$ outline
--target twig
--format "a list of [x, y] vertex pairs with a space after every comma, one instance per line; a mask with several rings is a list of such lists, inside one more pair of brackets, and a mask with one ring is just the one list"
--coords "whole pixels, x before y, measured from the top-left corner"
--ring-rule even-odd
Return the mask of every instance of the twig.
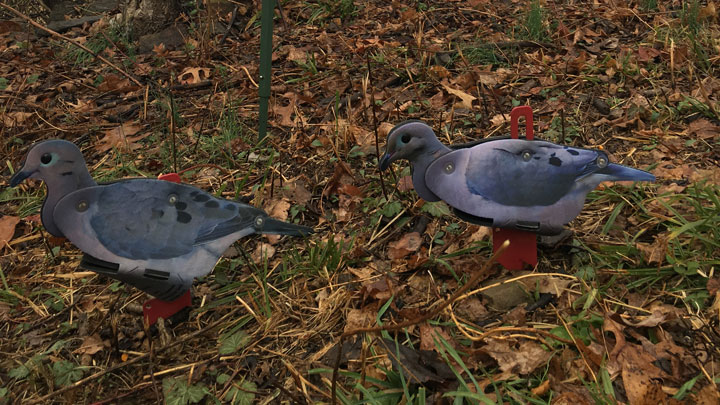
[[35, 27], [52, 35], [66, 41], [92, 55], [106, 64], [127, 78], [140, 87], [144, 87], [141, 83], [131, 75], [101, 55], [97, 54], [85, 46], [74, 40], [64, 35], [50, 29], [36, 22], [26, 15], [6, 4], [0, 2], [0, 6], [6, 9], [21, 18], [25, 20]]
[[[99, 372], [78, 381], [73, 384], [64, 387], [54, 391], [36, 400], [31, 401], [26, 404], [30, 405], [47, 403], [50, 398], [55, 397], [63, 393], [77, 388], [89, 382], [96, 380], [105, 375], [126, 366], [137, 363], [149, 357], [149, 352], [142, 355]], [[228, 317], [233, 315], [241, 309], [241, 307], [236, 307], [220, 319], [198, 331], [191, 333], [160, 348], [153, 353], [156, 355], [166, 350], [181, 344], [212, 329], [220, 324]]]
[[162, 402], [160, 396], [154, 371], [154, 361], [155, 363], [154, 354], [154, 341], [151, 334], [150, 330], [150, 326], [147, 318], [143, 317], [143, 325], [148, 344], [149, 364], [149, 372], [151, 379], [151, 381], [156, 398], [158, 404]]
[[[377, 119], [375, 108], [374, 87], [374, 83], [369, 55], [366, 56], [366, 60], [368, 72], [368, 80], [370, 87], [371, 109], [373, 117], [373, 125], [375, 140], [375, 145], [377, 158], [379, 164], [381, 157], [379, 147], [379, 139]], [[389, 201], [388, 196], [386, 191], [383, 176], [380, 172], [380, 183], [383, 195], [386, 201]]]
[[239, 5], [235, 5], [233, 9], [231, 17], [226, 30], [218, 42], [218, 46], [222, 46], [224, 43], [234, 24], [235, 23], [239, 7]]
[[168, 93], [169, 102], [170, 118], [170, 131], [172, 152], [173, 164], [173, 170], [176, 174], [178, 170], [177, 163], [176, 141], [175, 118], [175, 105], [173, 95], [170, 90]]
[[331, 404], [335, 405], [337, 400], [337, 396], [336, 392], [337, 386], [337, 379], [339, 372], [339, 367], [342, 356], [342, 351], [344, 340], [344, 335], [341, 335], [339, 342], [337, 344], [338, 349], [333, 369], [331, 384]]

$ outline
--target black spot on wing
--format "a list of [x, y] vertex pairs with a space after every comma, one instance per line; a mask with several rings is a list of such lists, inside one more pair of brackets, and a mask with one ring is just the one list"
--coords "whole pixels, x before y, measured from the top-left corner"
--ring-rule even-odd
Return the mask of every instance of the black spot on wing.
[[551, 158], [550, 156], [549, 162], [551, 165], [556, 166], [558, 167], [562, 165], [562, 160], [554, 156], [552, 156]]
[[205, 202], [205, 207], [208, 208], [219, 208], [219, 203], [216, 201], [212, 200]]
[[73, 174], [73, 172], [71, 171], [67, 171], [69, 172], [64, 172], [60, 174], [63, 176], [69, 176]]
[[199, 193], [197, 195], [193, 196], [193, 200], [199, 202], [204, 202], [210, 200], [210, 198], [208, 195]]
[[154, 219], [160, 218], [164, 216], [164, 211], [161, 209], [157, 209], [153, 208], [152, 211], [151, 218]]
[[232, 212], [233, 211], [235, 211], [235, 205], [229, 203], [225, 205], [224, 208], [225, 209]]
[[572, 149], [567, 149], [567, 152], [574, 156], [580, 155], [578, 154], [580, 153], [576, 150]]
[[177, 221], [181, 223], [188, 223], [191, 221], [192, 217], [191, 215], [187, 213], [182, 211], [178, 211], [177, 214]]
[[182, 211], [186, 209], [187, 207], [187, 203], [181, 201], [177, 201], [175, 204], [175, 208], [178, 210]]

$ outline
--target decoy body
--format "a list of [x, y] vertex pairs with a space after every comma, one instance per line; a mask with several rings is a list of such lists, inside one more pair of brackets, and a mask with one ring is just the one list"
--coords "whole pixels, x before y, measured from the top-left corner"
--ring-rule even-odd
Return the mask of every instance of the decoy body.
[[655, 181], [655, 176], [648, 172], [609, 162], [608, 156], [602, 151], [558, 145], [547, 141], [516, 139], [489, 139], [471, 147], [453, 150], [439, 142], [431, 127], [420, 121], [406, 121], [395, 126], [388, 135], [386, 152], [379, 162], [381, 170], [385, 170], [394, 160], [405, 159], [411, 162], [413, 186], [421, 198], [427, 201], [443, 200], [454, 209], [456, 214], [464, 220], [482, 225], [531, 231], [543, 234], [556, 234], [581, 211], [587, 194], [604, 181]]
[[51, 140], [36, 144], [31, 148], [21, 169], [11, 178], [10, 185], [16, 186], [27, 178], [43, 179], [46, 183], [47, 193], [41, 212], [42, 223], [48, 232], [56, 236], [64, 236], [85, 253], [81, 266], [125, 282], [162, 300], [169, 301], [175, 300], [188, 290], [194, 278], [208, 274], [226, 249], [236, 240], [253, 233], [277, 234], [298, 236], [312, 234], [312, 228], [284, 222], [271, 218], [262, 210], [243, 203], [216, 198], [203, 190], [187, 185], [155, 179], [124, 179], [108, 184], [98, 185], [89, 174], [83, 155], [75, 144], [63, 140]]

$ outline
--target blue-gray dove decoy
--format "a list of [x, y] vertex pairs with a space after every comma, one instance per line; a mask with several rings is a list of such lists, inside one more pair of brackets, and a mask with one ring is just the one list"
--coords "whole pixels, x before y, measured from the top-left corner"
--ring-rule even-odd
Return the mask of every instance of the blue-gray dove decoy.
[[255, 233], [303, 236], [313, 232], [312, 228], [288, 223], [271, 218], [262, 210], [246, 204], [217, 198], [202, 190], [191, 186], [155, 179], [123, 179], [107, 184], [97, 184], [89, 174], [83, 155], [75, 144], [62, 140], [49, 140], [33, 145], [21, 167], [9, 181], [13, 188], [27, 178], [43, 179], [47, 187], [47, 194], [41, 212], [42, 223], [48, 232], [56, 236], [64, 236], [85, 253], [81, 266], [127, 283], [164, 301], [173, 301], [189, 290], [194, 278], [208, 274], [228, 247], [239, 238]]
[[461, 219], [481, 225], [530, 231], [548, 235], [556, 234], [581, 211], [587, 194], [604, 181], [655, 181], [655, 176], [648, 172], [609, 162], [607, 154], [601, 151], [560, 145], [545, 141], [501, 138], [489, 138], [471, 147], [454, 150], [440, 143], [431, 127], [420, 121], [413, 120], [398, 124], [388, 134], [386, 152], [379, 162], [380, 169], [385, 171], [394, 160], [405, 159], [411, 163], [413, 185], [419, 196], [429, 202], [444, 200]]

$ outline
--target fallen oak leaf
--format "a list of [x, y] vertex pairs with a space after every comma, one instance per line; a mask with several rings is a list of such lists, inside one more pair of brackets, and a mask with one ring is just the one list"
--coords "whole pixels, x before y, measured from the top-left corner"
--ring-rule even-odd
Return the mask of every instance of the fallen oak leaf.
[[103, 153], [113, 148], [117, 148], [126, 151], [131, 151], [139, 148], [142, 146], [136, 143], [134, 143], [152, 134], [149, 131], [141, 135], [133, 136], [142, 129], [142, 126], [127, 122], [119, 126], [105, 131], [105, 136], [100, 140], [100, 144], [96, 148], [98, 152]]
[[178, 77], [178, 81], [182, 84], [195, 84], [209, 79], [210, 75], [210, 69], [208, 68], [195, 67], [185, 69]]

